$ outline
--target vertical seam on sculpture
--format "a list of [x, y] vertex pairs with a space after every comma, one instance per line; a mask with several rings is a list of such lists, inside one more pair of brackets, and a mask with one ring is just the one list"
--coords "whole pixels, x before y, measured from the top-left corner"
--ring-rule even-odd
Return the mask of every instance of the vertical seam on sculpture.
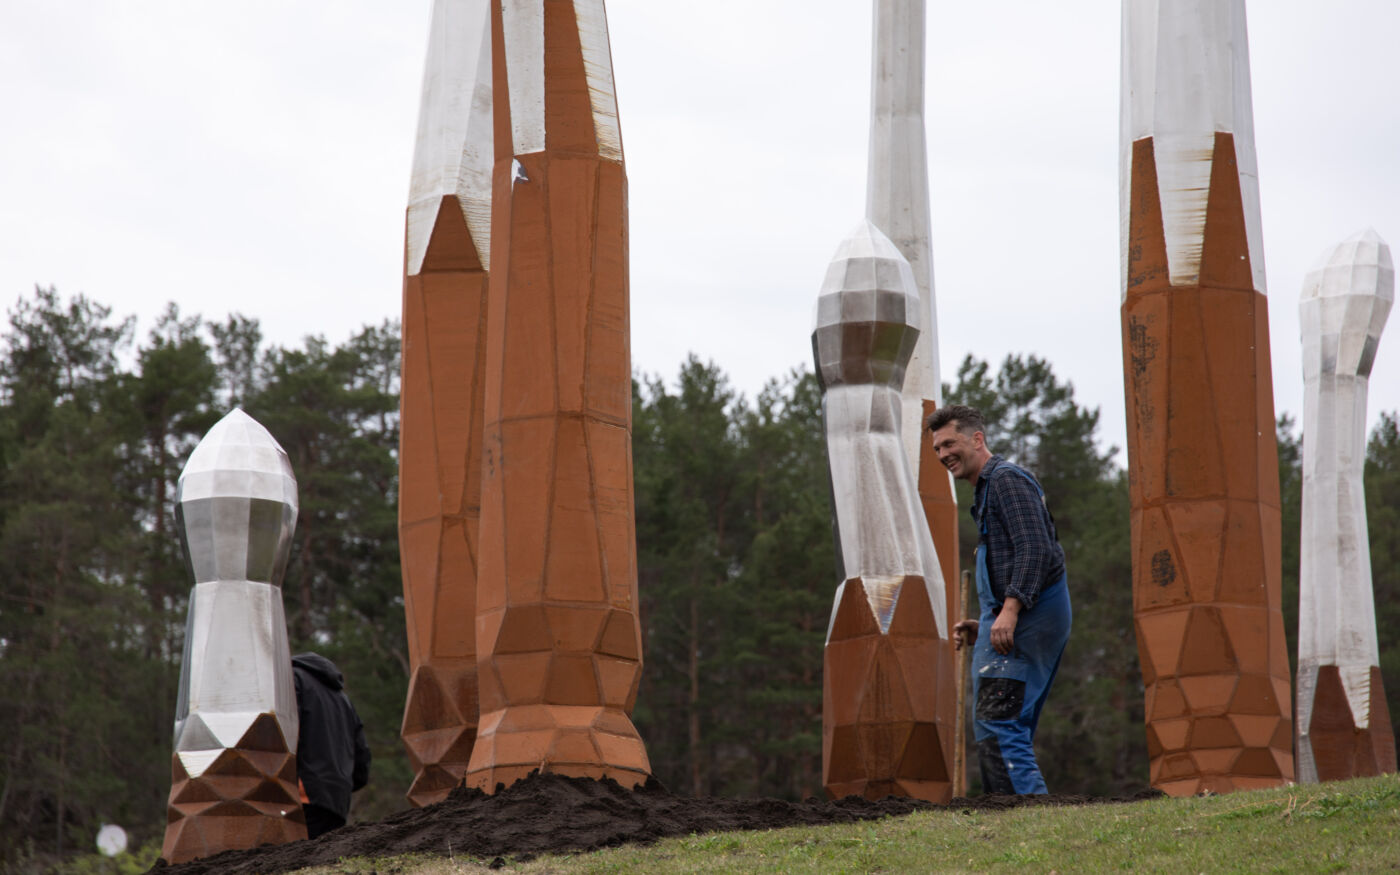
[[[437, 406], [431, 401], [435, 396], [435, 386], [433, 362], [433, 345], [431, 341], [431, 319], [428, 313], [429, 279], [425, 271], [420, 273], [419, 337], [422, 338], [425, 369], [429, 392], [428, 397], [429, 432], [431, 436], [432, 460], [434, 475], [433, 480], [437, 492], [435, 514], [438, 530], [434, 554], [433, 582], [430, 603], [435, 614], [441, 591], [443, 561], [442, 550], [442, 536], [446, 523], [446, 513], [442, 504], [441, 481], [441, 457], [440, 434], [438, 427]], [[437, 641], [436, 624], [430, 618], [426, 636], [421, 629], [417, 629], [420, 639], [420, 664], [432, 663]], [[428, 247], [432, 246], [433, 239], [439, 230], [436, 221], [447, 198], [439, 198], [438, 210], [435, 214], [433, 232], [429, 235]]]
[[[1162, 444], [1164, 451], [1162, 476], [1163, 492], [1157, 508], [1167, 529], [1175, 556], [1182, 556], [1171, 514], [1172, 495], [1170, 487], [1170, 457], [1164, 453], [1170, 447], [1173, 418], [1170, 412], [1175, 364], [1175, 332], [1166, 331], [1164, 340], [1165, 350], [1163, 379], [1167, 390], [1167, 410], [1162, 418], [1165, 425], [1166, 434]], [[1157, 172], [1155, 136], [1153, 142], [1153, 174], [1158, 203], [1157, 211], [1163, 230], [1163, 253], [1168, 276], [1166, 287], [1155, 292], [1165, 297], [1168, 326], [1173, 322], [1178, 304], [1176, 290], [1170, 279], [1170, 259], [1167, 254], [1164, 206], [1162, 202], [1160, 176]], [[1186, 633], [1190, 626], [1193, 605], [1189, 575], [1186, 580], [1187, 599], [1184, 605], [1186, 618], [1182, 634], [1172, 655], [1172, 669], [1169, 674], [1154, 666], [1159, 684], [1165, 676], [1177, 680], [1181, 675], [1181, 662], [1186, 644]], [[1153, 614], [1166, 613], [1170, 608], [1159, 607]], [[1144, 500], [1144, 510], [1148, 506]]]
[[[592, 186], [590, 216], [590, 224], [595, 230], [590, 248], [589, 259], [588, 289], [584, 304], [583, 360], [580, 376], [581, 420], [589, 481], [589, 501], [595, 526], [602, 589], [605, 598], [612, 604], [611, 578], [608, 567], [608, 557], [598, 499], [599, 487], [590, 427], [597, 414], [593, 409], [593, 400], [588, 390], [594, 338], [594, 305], [597, 297], [599, 253], [601, 234], [597, 233], [601, 205], [602, 171], [601, 158], [591, 163]], [[595, 682], [603, 689], [595, 660], [594, 665]]]
[[[491, 225], [494, 232], [499, 208], [505, 210], [503, 242], [493, 234], [492, 246], [503, 243], [499, 248], [503, 257], [495, 263], [501, 274], [499, 281], [488, 269], [486, 291], [483, 296], [481, 374], [482, 402], [480, 407], [482, 444], [475, 460], [481, 473], [478, 501], [478, 560], [473, 618], [480, 618], [481, 589], [480, 556], [483, 550], [480, 522], [485, 513], [486, 456], [493, 452], [492, 439], [487, 429], [493, 415], [486, 407], [487, 394], [494, 391], [498, 404], [504, 385], [503, 368], [494, 387], [490, 382], [493, 365], [488, 348], [493, 312], [498, 306], [502, 308], [502, 358], [504, 357], [506, 286], [511, 270], [510, 253], [514, 236], [513, 226], [514, 204], [513, 165], [515, 158], [514, 134], [509, 119], [510, 111], [509, 70], [505, 60], [506, 49], [503, 0], [489, 0], [489, 16], [492, 86], [492, 136]], [[474, 629], [474, 645], [478, 668], [478, 731], [481, 723], [480, 690], [483, 677], [489, 678], [495, 674], [491, 666], [482, 666], [483, 658], [494, 656], [496, 646], [493, 642], [490, 655], [482, 652], [479, 637]], [[508, 581], [503, 535], [498, 532], [495, 539], [500, 543], [501, 580]], [[504, 446], [503, 419], [498, 408], [494, 415], [498, 443], [502, 454]], [[498, 506], [495, 511], [498, 527], [504, 528], [504, 493], [497, 489]], [[504, 170], [511, 180], [505, 187], [496, 183], [501, 174], [496, 168], [504, 161], [511, 161], [511, 167]], [[501, 148], [502, 137], [508, 141], [508, 148]], [[503, 113], [507, 116], [503, 125], [498, 118]], [[498, 197], [503, 187], [506, 197]], [[502, 463], [498, 454], [496, 465]]]
[[[430, 399], [432, 390], [431, 346], [426, 337], [426, 285], [426, 278], [421, 271], [418, 275], [419, 327], [418, 336], [422, 338], [425, 367]], [[418, 652], [420, 664], [426, 662], [431, 652], [432, 637], [429, 633], [426, 648], [423, 641], [424, 636], [417, 622], [412, 594], [415, 590], [413, 586], [404, 587], [406, 598], [406, 616], [416, 618], [410, 625], [413, 630], [414, 644]], [[436, 471], [437, 455], [436, 445], [437, 441], [436, 423], [432, 416], [433, 405], [429, 403], [430, 431], [433, 447], [433, 460]], [[407, 345], [401, 349], [401, 361], [407, 357]], [[440, 552], [433, 572], [436, 576], [441, 560]], [[405, 293], [408, 294], [409, 279], [405, 280]], [[431, 246], [431, 233], [427, 244]]]
[[[545, 508], [544, 551], [540, 585], [540, 600], [542, 605], [548, 602], [554, 539], [554, 515], [558, 490], [560, 433], [562, 417], [560, 386], [559, 323], [558, 290], [556, 279], [555, 241], [551, 203], [552, 152], [550, 147], [549, 106], [553, 95], [547, 84], [544, 93], [544, 150], [540, 153], [541, 163], [538, 178], [542, 200], [542, 222], [545, 238], [546, 305], [549, 321], [549, 345], [552, 403], [550, 415], [549, 470]], [[549, 10], [542, 12], [541, 25], [544, 31], [542, 38], [546, 59], [549, 51]], [[546, 84], [550, 80], [546, 66]]]
[[[481, 464], [485, 449], [485, 408], [484, 404], [486, 367], [487, 320], [490, 303], [490, 268], [482, 268], [483, 280], [479, 294], [478, 314], [475, 339], [472, 390], [469, 400], [471, 411], [468, 421], [468, 427], [478, 440], [473, 454], [471, 442], [467, 448], [466, 468], [467, 474], [463, 479], [463, 527], [472, 577], [473, 605], [475, 600], [479, 576], [480, 521], [482, 513], [482, 496], [484, 481]], [[475, 528], [475, 532], [467, 533], [468, 522], [465, 511], [470, 507], [475, 509], [475, 515], [471, 522]], [[477, 473], [475, 494], [470, 491], [471, 473], [474, 469]], [[475, 653], [475, 636], [473, 632], [473, 650]], [[468, 504], [467, 499], [470, 494], [472, 501]]]

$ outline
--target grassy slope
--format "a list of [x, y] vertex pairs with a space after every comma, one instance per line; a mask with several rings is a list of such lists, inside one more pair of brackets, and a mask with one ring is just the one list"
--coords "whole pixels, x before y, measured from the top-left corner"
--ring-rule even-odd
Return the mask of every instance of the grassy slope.
[[[845, 826], [692, 836], [642, 848], [630, 847], [568, 857], [551, 857], [518, 864], [507, 861], [502, 871], [525, 873], [854, 872], [1072, 872], [1122, 870], [1142, 872], [1356, 872], [1400, 869], [1400, 776], [1303, 786], [1223, 796], [1069, 808], [1028, 808], [999, 813], [942, 811]], [[481, 860], [404, 857], [344, 861], [341, 865], [302, 870], [301, 875], [326, 875], [343, 872], [386, 875], [448, 875], [486, 871]]]

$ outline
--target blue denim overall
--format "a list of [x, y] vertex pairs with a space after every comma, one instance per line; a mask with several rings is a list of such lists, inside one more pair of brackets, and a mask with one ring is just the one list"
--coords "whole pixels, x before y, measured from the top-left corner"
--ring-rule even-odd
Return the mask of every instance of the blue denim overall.
[[[1044, 794], [1048, 791], [1034, 755], [1033, 741], [1042, 708], [1052, 684], [1070, 632], [1072, 613], [1065, 574], [1042, 590], [1032, 609], [1023, 609], [1019, 615], [1011, 654], [1001, 655], [992, 648], [989, 637], [997, 608], [986, 564], [986, 548], [980, 543], [976, 553], [976, 579], [981, 612], [978, 638], [973, 651], [974, 736], [977, 745], [984, 792], [990, 794]], [[1031, 481], [1044, 501], [1044, 492], [1031, 476], [1017, 468], [1009, 469]], [[983, 540], [987, 534], [985, 509], [978, 527]]]

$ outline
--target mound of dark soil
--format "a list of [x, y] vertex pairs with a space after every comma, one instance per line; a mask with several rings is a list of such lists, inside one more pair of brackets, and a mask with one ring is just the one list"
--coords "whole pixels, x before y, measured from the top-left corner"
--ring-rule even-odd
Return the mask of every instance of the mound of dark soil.
[[[205, 873], [274, 873], [333, 863], [342, 857], [404, 854], [418, 852], [486, 858], [507, 857], [526, 859], [543, 854], [587, 851], [630, 843], [647, 844], [663, 838], [699, 833], [845, 823], [938, 808], [923, 801], [892, 797], [873, 802], [855, 796], [832, 802], [811, 799], [798, 803], [769, 799], [696, 798], [673, 795], [653, 779], [640, 789], [628, 790], [614, 782], [536, 774], [494, 795], [459, 787], [442, 803], [398, 814], [379, 822], [351, 825], [311, 840], [245, 851], [233, 851], [171, 867], [160, 861], [151, 871], [166, 875], [195, 875]], [[988, 796], [953, 800], [950, 810], [998, 810], [1023, 805], [1078, 805], [1092, 802], [1119, 801], [1076, 796]], [[1156, 790], [1135, 798], [1160, 795]]]

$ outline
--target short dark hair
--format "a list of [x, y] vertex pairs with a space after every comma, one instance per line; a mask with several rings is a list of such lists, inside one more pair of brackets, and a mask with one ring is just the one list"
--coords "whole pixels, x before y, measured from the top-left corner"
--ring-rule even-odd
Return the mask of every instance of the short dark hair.
[[974, 408], [963, 405], [951, 405], [937, 409], [925, 419], [925, 426], [931, 431], [937, 431], [950, 424], [954, 424], [960, 433], [970, 435], [979, 431], [985, 433], [985, 420], [981, 412]]

